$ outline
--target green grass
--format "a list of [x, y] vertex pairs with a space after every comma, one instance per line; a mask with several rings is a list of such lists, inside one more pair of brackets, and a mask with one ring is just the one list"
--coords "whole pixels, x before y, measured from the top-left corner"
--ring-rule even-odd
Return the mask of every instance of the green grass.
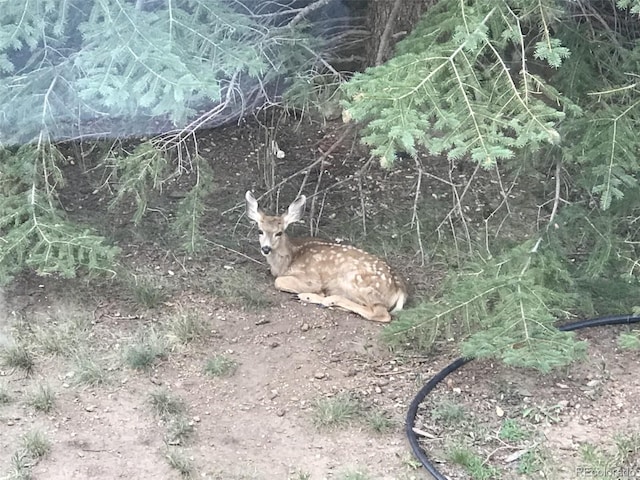
[[499, 432], [499, 438], [508, 442], [519, 442], [528, 438], [532, 435], [525, 427], [521, 425], [519, 421], [515, 419], [505, 419], [502, 423]]
[[154, 277], [140, 277], [135, 280], [130, 287], [132, 292], [132, 297], [137, 304], [147, 309], [151, 309], [156, 308], [166, 301], [167, 297], [167, 293], [163, 287]]
[[49, 385], [45, 384], [38, 384], [37, 386], [31, 394], [29, 400], [29, 404], [36, 410], [41, 412], [46, 413], [50, 412], [53, 408], [55, 404], [55, 394]]
[[184, 415], [186, 411], [186, 407], [181, 399], [171, 394], [163, 388], [149, 394], [149, 402], [158, 416], [164, 419], [170, 419], [173, 417]]
[[168, 354], [168, 348], [167, 343], [163, 338], [159, 336], [155, 330], [152, 329], [147, 332], [140, 333], [136, 341], [125, 348], [124, 353], [124, 361], [127, 366], [136, 370], [145, 370], [150, 368], [157, 360], [166, 358]]
[[358, 417], [361, 407], [359, 402], [351, 395], [347, 393], [342, 393], [333, 397], [320, 399], [313, 404], [312, 416], [312, 420], [315, 426], [322, 429], [343, 427], [349, 424]]
[[366, 425], [372, 430], [377, 433], [387, 433], [393, 430], [396, 426], [395, 422], [391, 419], [389, 417], [387, 413], [378, 409], [374, 409], [365, 413], [363, 418]]
[[74, 382], [79, 385], [96, 386], [107, 384], [109, 381], [109, 375], [108, 371], [95, 361], [88, 356], [84, 355], [76, 358], [74, 373]]
[[236, 361], [223, 354], [219, 354], [207, 360], [204, 369], [206, 374], [216, 377], [231, 376], [237, 370], [238, 364]]
[[193, 478], [195, 474], [195, 468], [191, 459], [186, 456], [183, 452], [178, 449], [169, 449], [167, 452], [166, 457], [168, 464], [173, 468], [178, 471], [180, 475], [184, 478]]
[[640, 350], [640, 331], [635, 331], [628, 333], [620, 333], [618, 340], [618, 344], [622, 349], [633, 350]]
[[615, 448], [608, 449], [588, 443], [581, 446], [580, 453], [583, 466], [595, 471], [609, 471], [626, 466], [631, 462], [637, 460], [640, 452], [640, 433], [636, 432], [631, 434], [617, 435], [614, 439], [614, 444]]
[[21, 450], [16, 452], [12, 455], [10, 463], [11, 463], [10, 469], [6, 480], [32, 480], [31, 467], [33, 463], [33, 459], [30, 458], [25, 451]]
[[7, 476], [2, 478], [9, 480], [28, 480], [32, 479], [32, 467], [37, 464], [39, 460], [48, 454], [51, 448], [51, 445], [45, 434], [38, 430], [33, 430], [23, 435], [20, 442], [20, 448], [11, 456], [11, 464], [9, 472]]
[[527, 475], [531, 475], [541, 470], [544, 460], [543, 456], [540, 451], [536, 448], [528, 451], [521, 456], [518, 460], [518, 466], [517, 471], [522, 474]]
[[167, 425], [166, 442], [169, 445], [184, 445], [189, 438], [194, 434], [194, 426], [192, 421], [182, 414], [179, 415], [176, 415], [170, 419]]
[[351, 470], [342, 473], [337, 476], [337, 480], [372, 480], [371, 476], [365, 472], [361, 470]]
[[35, 362], [34, 358], [30, 351], [23, 345], [19, 344], [11, 345], [4, 348], [1, 355], [2, 364], [9, 368], [14, 368], [22, 370], [28, 375], [34, 372]]
[[237, 266], [228, 270], [221, 269], [211, 273], [208, 282], [211, 293], [232, 303], [238, 305], [254, 310], [264, 309], [272, 305], [273, 301], [271, 297], [267, 295], [264, 286], [257, 284], [254, 271]]
[[299, 470], [296, 473], [289, 477], [289, 480], [311, 480], [311, 475], [310, 473]]
[[3, 383], [0, 383], [0, 405], [2, 405], [7, 404], [11, 402], [11, 397], [7, 385]]
[[172, 344], [188, 344], [195, 340], [205, 337], [208, 332], [207, 324], [203, 322], [195, 313], [183, 313], [173, 318], [167, 326], [167, 337]]
[[51, 450], [51, 445], [45, 434], [38, 430], [34, 430], [26, 433], [22, 438], [22, 447], [29, 456], [34, 459], [39, 459], [45, 456]]
[[50, 319], [50, 323], [46, 325], [35, 325], [33, 328], [33, 334], [34, 340], [44, 354], [66, 357], [76, 355], [81, 346], [87, 340], [91, 325], [91, 321], [85, 316], [76, 315], [71, 314], [69, 318], [60, 318], [60, 315], [56, 315]]
[[470, 476], [473, 480], [488, 480], [494, 478], [500, 478], [499, 473], [497, 469], [484, 463], [482, 458], [467, 447], [463, 446], [455, 446], [448, 453], [448, 460], [453, 463], [460, 465]]
[[431, 414], [433, 420], [449, 426], [458, 424], [465, 420], [466, 414], [464, 407], [458, 404], [448, 401], [444, 401], [434, 408]]

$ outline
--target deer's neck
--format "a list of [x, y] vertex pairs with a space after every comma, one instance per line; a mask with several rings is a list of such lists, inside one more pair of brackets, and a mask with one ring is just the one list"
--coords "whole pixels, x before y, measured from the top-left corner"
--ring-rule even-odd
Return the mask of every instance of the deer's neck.
[[267, 259], [271, 272], [274, 277], [278, 277], [284, 274], [289, 268], [293, 259], [294, 254], [297, 249], [285, 234], [282, 235], [278, 249], [273, 251], [268, 255]]

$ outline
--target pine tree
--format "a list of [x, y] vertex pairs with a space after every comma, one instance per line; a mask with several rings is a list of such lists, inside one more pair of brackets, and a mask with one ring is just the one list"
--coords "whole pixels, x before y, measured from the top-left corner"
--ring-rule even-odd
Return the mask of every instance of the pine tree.
[[[442, 0], [429, 9], [414, 31], [397, 45], [396, 55], [387, 63], [358, 74], [345, 85], [344, 118], [362, 123], [363, 139], [384, 166], [392, 166], [399, 151], [416, 156], [419, 146], [434, 155], [446, 154], [453, 161], [471, 161], [483, 167], [538, 169], [554, 172], [555, 185], [548, 222], [534, 238], [514, 247], [498, 241], [475, 250], [461, 271], [451, 270], [440, 296], [405, 313], [387, 333], [390, 339], [424, 348], [434, 342], [447, 325], [458, 325], [463, 338], [462, 351], [467, 356], [495, 356], [509, 363], [548, 369], [574, 360], [583, 350], [583, 345], [553, 327], [556, 322], [578, 312], [592, 312], [605, 305], [602, 292], [638, 290], [638, 230], [635, 226], [640, 210], [638, 185], [640, 142], [637, 132], [640, 98], [637, 75], [640, 58], [638, 16], [640, 1], [564, 2], [549, 0], [533, 3], [515, 0], [493, 2]], [[561, 176], [570, 175], [572, 188], [561, 198]], [[628, 302], [619, 302], [616, 308], [630, 308]]]
[[185, 173], [195, 172], [196, 184], [181, 203], [175, 229], [183, 237], [185, 248], [194, 249], [200, 242], [199, 225], [205, 195], [211, 190], [212, 171], [198, 154], [191, 155], [188, 162], [173, 162], [172, 155], [184, 153], [186, 140], [203, 126], [217, 125], [241, 116], [246, 108], [253, 108], [276, 100], [275, 81], [293, 71], [313, 71], [313, 65], [322, 62], [316, 50], [323, 43], [319, 35], [310, 35], [304, 13], [312, 11], [269, 2], [252, 4], [225, 0], [178, 0], [170, 2], [147, 0], [20, 0], [3, 3], [0, 19], [0, 161], [0, 282], [27, 266], [40, 272], [73, 275], [81, 266], [94, 270], [111, 269], [118, 250], [88, 228], [71, 223], [58, 203], [58, 193], [64, 182], [61, 168], [66, 162], [57, 145], [60, 140], [109, 136], [117, 138], [155, 134], [132, 148], [122, 148], [117, 156], [113, 150], [102, 160], [118, 177], [113, 205], [125, 198], [133, 198], [137, 206], [133, 219], [137, 224], [144, 214], [152, 191], [161, 191], [167, 181]]

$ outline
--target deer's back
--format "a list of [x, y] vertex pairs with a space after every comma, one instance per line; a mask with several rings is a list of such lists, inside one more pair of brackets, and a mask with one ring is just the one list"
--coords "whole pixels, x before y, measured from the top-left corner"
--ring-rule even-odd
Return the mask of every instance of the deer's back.
[[394, 307], [398, 301], [403, 302], [406, 295], [406, 287], [401, 278], [397, 276], [386, 262], [376, 256], [352, 246], [337, 244], [315, 238], [291, 238], [295, 249], [287, 274], [292, 275], [310, 277], [320, 281], [322, 285], [322, 293], [329, 295], [340, 295], [362, 304], [382, 304], [389, 308]]

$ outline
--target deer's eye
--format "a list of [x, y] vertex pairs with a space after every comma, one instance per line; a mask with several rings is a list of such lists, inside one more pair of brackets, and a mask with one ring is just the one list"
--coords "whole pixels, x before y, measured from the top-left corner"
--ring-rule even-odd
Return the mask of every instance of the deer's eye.
[[278, 232], [274, 235], [277, 237], [278, 237], [282, 236], [283, 232], [279, 231], [281, 232]]
[[265, 233], [261, 230], [259, 230], [258, 233], [259, 235], [263, 235]]

